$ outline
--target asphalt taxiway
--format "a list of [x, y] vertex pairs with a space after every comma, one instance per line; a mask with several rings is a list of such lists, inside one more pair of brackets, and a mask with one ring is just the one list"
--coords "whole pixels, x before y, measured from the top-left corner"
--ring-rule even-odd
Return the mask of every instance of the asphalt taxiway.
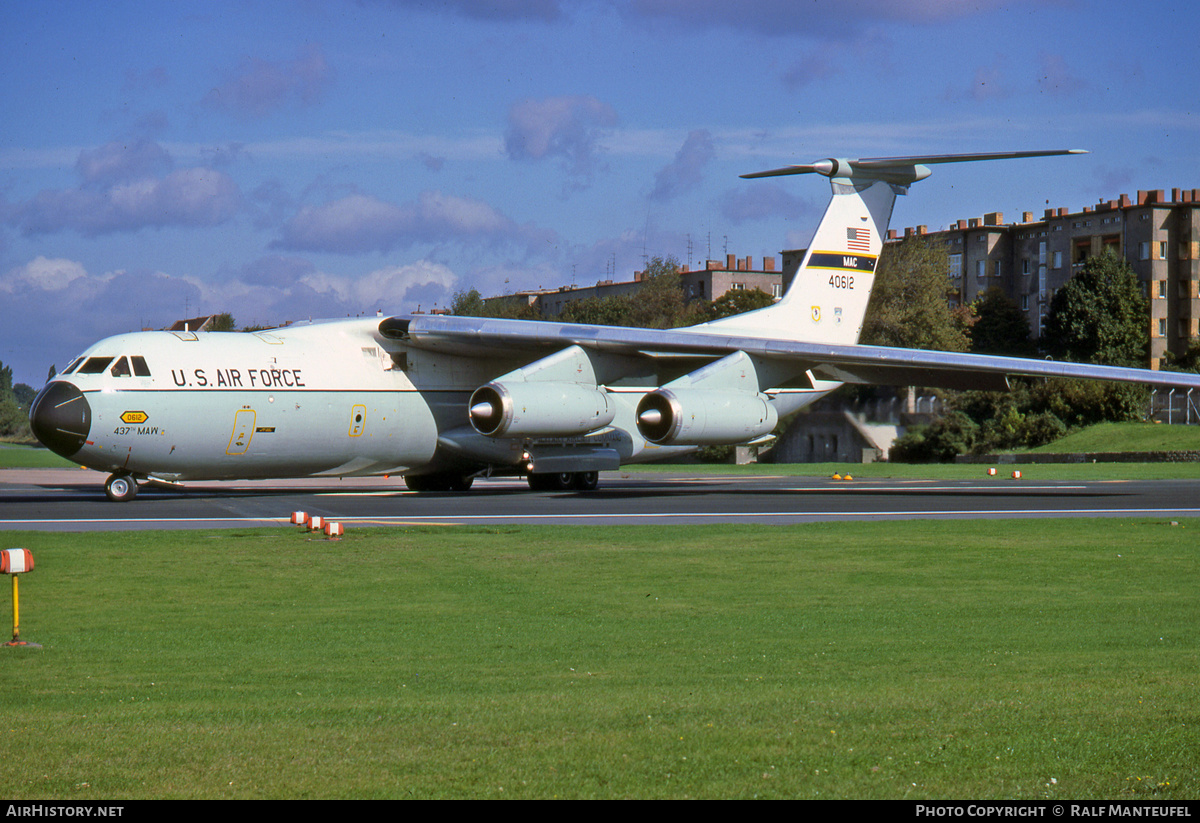
[[251, 527], [287, 524], [293, 511], [304, 511], [350, 525], [570, 524], [575, 525], [736, 523], [781, 524], [823, 521], [934, 518], [985, 519], [1051, 517], [1144, 517], [1183, 518], [1200, 516], [1200, 480], [1108, 481], [1041, 481], [1003, 477], [974, 480], [837, 480], [811, 477], [710, 475], [681, 472], [605, 472], [600, 490], [592, 492], [533, 492], [519, 479], [481, 479], [466, 493], [413, 493], [397, 478], [320, 479], [193, 483], [175, 490], [144, 486], [135, 501], [110, 503], [103, 493], [103, 475], [85, 470], [12, 469], [0, 471], [0, 530], [30, 529], [67, 531]]

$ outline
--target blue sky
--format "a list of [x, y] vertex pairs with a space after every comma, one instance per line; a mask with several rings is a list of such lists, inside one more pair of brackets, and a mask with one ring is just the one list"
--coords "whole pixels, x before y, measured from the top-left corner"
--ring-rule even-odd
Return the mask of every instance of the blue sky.
[[892, 226], [941, 225], [999, 209], [1009, 221], [1050, 206], [1080, 207], [1138, 189], [1200, 188], [1200, 70], [1194, 53], [1200, 6], [1189, 0], [972, 0], [529, 0], [279, 0], [275, 2], [112, 2], [0, 3], [0, 360], [32, 386], [99, 337], [225, 310], [243, 324], [446, 307], [456, 291], [475, 287], [485, 294], [631, 276], [647, 255], [699, 261], [728, 253], [757, 257], [804, 245], [829, 193], [822, 177], [739, 180], [739, 174], [820, 158], [1060, 148], [1089, 148], [1089, 156], [941, 168], [898, 202]]

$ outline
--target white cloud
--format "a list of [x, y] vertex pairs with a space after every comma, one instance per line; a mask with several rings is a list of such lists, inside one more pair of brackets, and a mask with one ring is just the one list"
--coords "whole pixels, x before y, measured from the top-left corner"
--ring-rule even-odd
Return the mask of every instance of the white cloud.
[[589, 178], [594, 170], [598, 142], [603, 135], [617, 124], [617, 114], [611, 106], [591, 96], [562, 96], [535, 100], [529, 99], [513, 105], [509, 112], [509, 124], [505, 139], [506, 153], [513, 160], [539, 160], [547, 158], [561, 158], [571, 176]]
[[454, 287], [457, 278], [446, 266], [422, 260], [412, 264], [383, 267], [358, 278], [351, 278], [315, 272], [302, 278], [301, 282], [316, 292], [329, 295], [344, 305], [355, 307], [359, 310], [374, 305], [385, 307], [397, 307], [405, 302], [410, 291], [423, 287], [434, 286], [447, 293]]
[[81, 150], [75, 166], [83, 182], [74, 188], [44, 190], [26, 201], [17, 203], [6, 210], [6, 220], [28, 236], [68, 230], [91, 236], [170, 226], [214, 226], [230, 220], [241, 206], [241, 194], [236, 183], [226, 174], [209, 168], [197, 167], [169, 171], [171, 160], [167, 152], [152, 141], [136, 141], [128, 144], [112, 142], [98, 148]]
[[201, 102], [209, 108], [242, 117], [262, 118], [292, 103], [308, 106], [317, 102], [332, 81], [332, 71], [319, 45], [312, 44], [302, 49], [294, 60], [273, 62], [249, 57], [222, 83], [207, 93]]
[[425, 191], [413, 202], [399, 206], [368, 195], [355, 193], [320, 206], [302, 208], [284, 227], [283, 236], [272, 244], [274, 248], [351, 254], [370, 251], [387, 251], [420, 243], [434, 244], [447, 242], [490, 245], [510, 243], [530, 249], [552, 238], [552, 234], [529, 226], [520, 226], [485, 202], [435, 191]]
[[650, 196], [652, 200], [665, 201], [694, 189], [701, 184], [703, 177], [703, 168], [715, 157], [712, 134], [706, 130], [694, 130], [689, 135], [671, 163], [657, 173], [655, 186]]
[[88, 275], [85, 269], [79, 262], [61, 258], [50, 259], [40, 256], [24, 265], [13, 269], [0, 278], [0, 290], [10, 294], [23, 290], [37, 290], [51, 292], [61, 292], [73, 282]]

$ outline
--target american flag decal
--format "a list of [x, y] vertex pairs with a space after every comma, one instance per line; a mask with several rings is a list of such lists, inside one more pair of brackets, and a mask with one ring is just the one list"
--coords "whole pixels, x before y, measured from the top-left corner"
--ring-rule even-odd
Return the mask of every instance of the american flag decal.
[[849, 251], [868, 253], [870, 252], [870, 230], [865, 228], [847, 228], [847, 246]]

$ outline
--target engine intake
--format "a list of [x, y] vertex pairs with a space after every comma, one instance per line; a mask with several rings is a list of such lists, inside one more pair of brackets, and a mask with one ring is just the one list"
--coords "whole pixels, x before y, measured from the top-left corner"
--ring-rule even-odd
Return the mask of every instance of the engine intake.
[[661, 388], [645, 395], [638, 404], [636, 416], [638, 430], [646, 440], [659, 445], [730, 445], [747, 442], [770, 433], [778, 423], [778, 413], [765, 394], [742, 391], [699, 389], [671, 389]]
[[594, 386], [571, 383], [541, 382], [491, 382], [477, 389], [469, 400], [470, 421], [475, 430], [490, 437], [564, 437], [585, 434], [608, 425], [614, 419], [616, 410], [605, 392]]

